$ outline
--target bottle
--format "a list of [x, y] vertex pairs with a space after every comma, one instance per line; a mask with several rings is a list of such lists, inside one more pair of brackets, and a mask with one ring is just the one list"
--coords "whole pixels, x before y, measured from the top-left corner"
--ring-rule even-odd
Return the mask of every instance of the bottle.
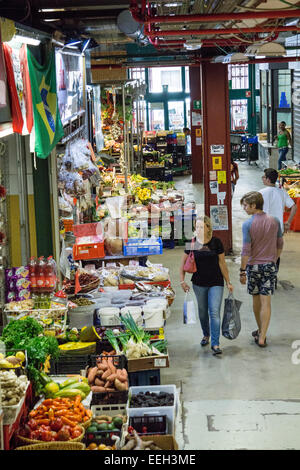
[[37, 266], [36, 259], [33, 257], [31, 257], [28, 265], [29, 271], [29, 277], [31, 285], [30, 286], [31, 291], [34, 295], [37, 291], [37, 283], [36, 270]]
[[44, 258], [43, 256], [39, 258], [37, 262], [36, 272], [37, 286], [37, 292], [38, 294], [42, 294], [44, 292], [45, 286], [45, 263]]
[[54, 292], [56, 285], [56, 280], [57, 274], [56, 263], [52, 256], [49, 256], [46, 262], [44, 271], [45, 275], [45, 285], [44, 292], [50, 294]]

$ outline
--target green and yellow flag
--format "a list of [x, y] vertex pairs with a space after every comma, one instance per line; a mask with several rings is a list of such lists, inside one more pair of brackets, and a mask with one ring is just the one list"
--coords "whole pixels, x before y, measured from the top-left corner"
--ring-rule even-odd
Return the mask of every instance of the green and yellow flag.
[[34, 120], [35, 142], [35, 150], [37, 157], [46, 159], [55, 146], [64, 135], [64, 131], [62, 125], [58, 108], [56, 89], [56, 80], [55, 57], [54, 51], [50, 52], [49, 60], [43, 65], [39, 64], [27, 47], [28, 66], [32, 92], [32, 96]]

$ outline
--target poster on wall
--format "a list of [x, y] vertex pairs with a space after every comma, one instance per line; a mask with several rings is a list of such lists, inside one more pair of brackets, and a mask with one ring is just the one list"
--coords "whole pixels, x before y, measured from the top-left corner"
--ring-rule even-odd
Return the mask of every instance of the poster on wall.
[[216, 155], [224, 154], [224, 145], [219, 145], [215, 144], [210, 146], [211, 150], [211, 154]]
[[83, 110], [83, 59], [81, 55], [75, 53], [63, 52], [60, 50], [56, 50], [56, 66], [57, 88], [57, 93], [59, 110], [62, 122], [64, 122], [73, 115]]
[[212, 226], [213, 230], [228, 230], [228, 215], [227, 206], [223, 205], [219, 205], [215, 206], [210, 206], [210, 217], [212, 222]]

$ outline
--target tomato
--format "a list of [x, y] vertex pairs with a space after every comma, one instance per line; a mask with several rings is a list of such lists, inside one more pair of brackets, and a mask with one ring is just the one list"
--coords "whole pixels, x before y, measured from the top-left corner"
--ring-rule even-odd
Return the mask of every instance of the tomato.
[[31, 419], [28, 422], [28, 427], [29, 425], [30, 429], [34, 431], [37, 430], [38, 426], [37, 422], [35, 421], [37, 420]]
[[47, 442], [51, 441], [52, 440], [52, 436], [51, 431], [45, 431], [47, 430], [43, 431], [42, 430], [41, 437], [42, 441]]
[[81, 430], [77, 429], [75, 429], [72, 433], [72, 438], [74, 439], [78, 437], [82, 434]]
[[57, 418], [52, 421], [51, 420], [50, 426], [52, 431], [58, 431], [63, 427], [63, 423], [61, 419], [62, 418]]
[[62, 441], [66, 441], [70, 440], [71, 435], [70, 434], [69, 430], [64, 427], [62, 429], [58, 431], [57, 436], [57, 440]]
[[41, 438], [41, 432], [38, 430], [34, 431], [32, 431], [30, 435], [30, 439], [36, 440], [40, 440]]

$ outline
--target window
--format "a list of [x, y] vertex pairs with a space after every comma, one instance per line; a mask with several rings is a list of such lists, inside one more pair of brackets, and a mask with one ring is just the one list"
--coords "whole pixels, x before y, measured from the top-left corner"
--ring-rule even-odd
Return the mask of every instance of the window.
[[184, 126], [184, 102], [182, 101], [170, 101], [168, 102], [169, 122], [169, 129], [172, 130], [181, 130]]
[[164, 104], [162, 103], [149, 103], [149, 130], [163, 130], [165, 129], [164, 108]]
[[129, 77], [132, 79], [138, 79], [145, 82], [145, 69], [143, 68], [131, 68], [133, 69], [129, 69]]
[[185, 68], [185, 91], [188, 93], [190, 93], [190, 89], [189, 72], [189, 68], [187, 65]]
[[182, 90], [181, 67], [159, 67], [155, 68], [149, 68], [149, 92], [157, 93], [161, 93], [164, 89], [169, 92], [181, 92]]
[[228, 67], [229, 79], [231, 82], [231, 89], [248, 89], [249, 87], [249, 79], [248, 64], [240, 64], [236, 65], [229, 65]]
[[231, 118], [231, 130], [234, 131], [243, 131], [247, 130], [248, 124], [248, 106], [247, 99], [243, 99], [241, 100], [231, 100], [230, 104]]

